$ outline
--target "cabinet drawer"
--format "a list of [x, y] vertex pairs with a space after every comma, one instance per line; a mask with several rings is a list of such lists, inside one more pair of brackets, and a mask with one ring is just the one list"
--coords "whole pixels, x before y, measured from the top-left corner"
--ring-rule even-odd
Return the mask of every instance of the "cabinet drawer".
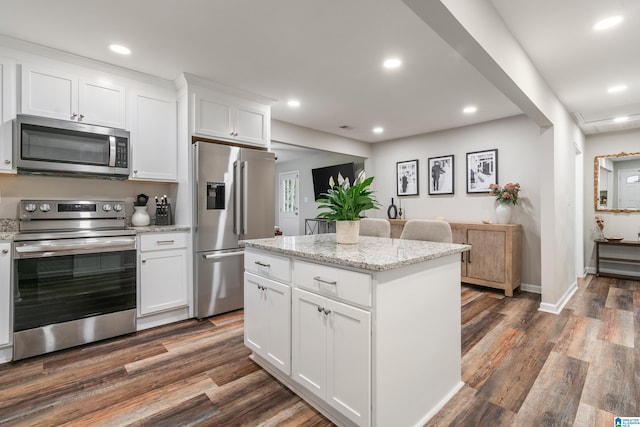
[[248, 249], [245, 249], [245, 270], [252, 273], [271, 278], [285, 282], [290, 282], [291, 278], [290, 259], [287, 257], [274, 255]]
[[371, 307], [371, 276], [367, 274], [352, 271], [319, 264], [296, 260], [294, 263], [293, 274], [293, 278], [294, 284], [298, 287], [307, 289], [324, 295], [331, 296], [366, 307]]
[[145, 251], [163, 250], [172, 249], [183, 248], [187, 247], [187, 233], [147, 233], [140, 235], [140, 251], [144, 252]]

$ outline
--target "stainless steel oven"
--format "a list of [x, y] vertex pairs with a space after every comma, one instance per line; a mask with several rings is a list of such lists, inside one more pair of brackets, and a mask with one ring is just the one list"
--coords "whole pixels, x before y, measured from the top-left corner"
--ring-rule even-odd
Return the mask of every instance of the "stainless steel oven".
[[16, 237], [14, 247], [14, 360], [45, 353], [132, 332], [136, 330], [136, 231], [124, 229], [124, 202], [66, 201], [21, 201], [21, 231]]

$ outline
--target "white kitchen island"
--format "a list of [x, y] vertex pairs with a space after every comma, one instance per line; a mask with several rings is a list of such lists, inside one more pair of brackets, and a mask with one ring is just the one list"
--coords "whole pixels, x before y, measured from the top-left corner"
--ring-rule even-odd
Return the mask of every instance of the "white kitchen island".
[[464, 245], [361, 236], [358, 245], [337, 245], [334, 234], [282, 237], [245, 241], [245, 343], [252, 351], [256, 362], [338, 425], [379, 426], [423, 426], [461, 387], [460, 253], [471, 247]]

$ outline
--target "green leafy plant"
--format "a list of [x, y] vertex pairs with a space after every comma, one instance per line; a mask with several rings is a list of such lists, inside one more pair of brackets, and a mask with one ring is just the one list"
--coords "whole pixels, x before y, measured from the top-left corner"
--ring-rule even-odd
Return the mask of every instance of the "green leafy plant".
[[344, 179], [340, 173], [338, 176], [338, 181], [337, 186], [332, 176], [329, 181], [330, 188], [326, 192], [321, 194], [322, 197], [317, 200], [319, 204], [318, 209], [329, 209], [318, 214], [318, 217], [327, 219], [331, 221], [352, 220], [359, 220], [363, 211], [371, 209], [379, 209], [379, 204], [373, 195], [373, 192], [369, 189], [374, 177], [365, 178], [364, 171], [358, 175], [352, 186], [348, 178]]

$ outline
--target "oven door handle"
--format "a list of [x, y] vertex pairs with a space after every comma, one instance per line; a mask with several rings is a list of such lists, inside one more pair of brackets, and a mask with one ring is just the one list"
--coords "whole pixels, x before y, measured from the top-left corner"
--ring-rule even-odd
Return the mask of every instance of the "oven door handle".
[[131, 250], [136, 250], [135, 237], [116, 237], [113, 238], [85, 239], [61, 242], [59, 241], [52, 241], [32, 242], [25, 244], [15, 246], [15, 258], [21, 259], [30, 258], [37, 258], [57, 256], [72, 255], [87, 253], [108, 252]]

